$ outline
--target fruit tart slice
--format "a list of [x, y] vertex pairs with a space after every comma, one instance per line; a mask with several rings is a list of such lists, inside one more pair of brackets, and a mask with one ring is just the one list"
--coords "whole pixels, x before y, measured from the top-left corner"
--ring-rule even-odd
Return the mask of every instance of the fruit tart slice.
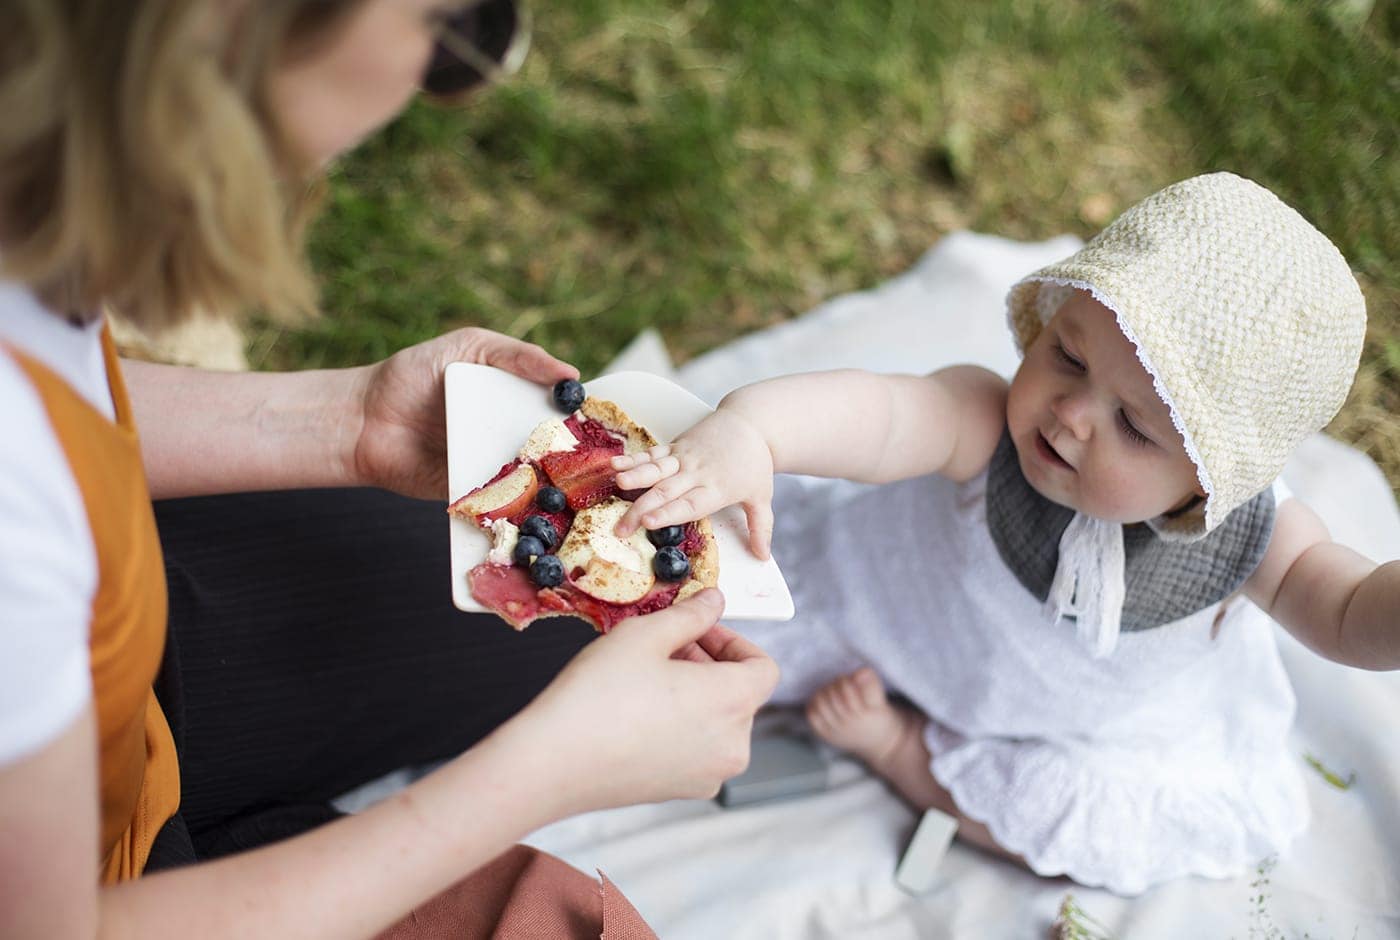
[[656, 439], [612, 402], [584, 396], [581, 384], [570, 380], [556, 385], [554, 399], [566, 417], [545, 419], [529, 433], [516, 458], [501, 467], [494, 477], [448, 506], [448, 511], [486, 531], [493, 543], [485, 561], [468, 572], [471, 596], [519, 630], [541, 617], [578, 615], [604, 634], [624, 618], [661, 609], [718, 581], [718, 552], [708, 519], [653, 531], [639, 530], [624, 540], [613, 530], [639, 492], [619, 491], [610, 458], [654, 446]]

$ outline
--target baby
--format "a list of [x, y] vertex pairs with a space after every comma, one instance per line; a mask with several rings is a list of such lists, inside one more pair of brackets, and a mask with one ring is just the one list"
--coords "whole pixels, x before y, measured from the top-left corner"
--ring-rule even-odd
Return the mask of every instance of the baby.
[[[1009, 318], [1024, 358], [1011, 383], [977, 366], [956, 366], [922, 377], [844, 371], [790, 376], [743, 387], [672, 444], [613, 461], [623, 487], [649, 488], [619, 525], [619, 533], [676, 524], [740, 502], [758, 556], [776, 541], [798, 603], [795, 621], [746, 628], [783, 668], [776, 702], [802, 702], [818, 735], [864, 760], [914, 804], [956, 814], [963, 839], [1019, 859], [1033, 870], [1130, 895], [1180, 875], [1232, 876], [1287, 846], [1308, 820], [1298, 758], [1286, 744], [1295, 702], [1275, 645], [1274, 620], [1322, 656], [1365, 669], [1400, 669], [1400, 560], [1379, 566], [1331, 540], [1320, 519], [1276, 481], [1292, 449], [1334, 416], [1352, 383], [1365, 329], [1364, 300], [1342, 256], [1325, 237], [1265, 189], [1219, 172], [1172, 185], [1132, 208], [1074, 256], [1022, 279], [1008, 294]], [[772, 479], [775, 472], [844, 478], [853, 482]]]

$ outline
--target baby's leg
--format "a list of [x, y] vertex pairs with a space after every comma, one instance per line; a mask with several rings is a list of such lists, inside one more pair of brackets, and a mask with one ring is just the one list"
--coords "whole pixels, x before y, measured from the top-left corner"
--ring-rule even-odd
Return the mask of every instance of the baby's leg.
[[931, 756], [924, 742], [923, 729], [926, 719], [914, 709], [891, 703], [876, 672], [866, 667], [828, 683], [811, 698], [806, 707], [807, 719], [818, 736], [832, 745], [853, 754], [892, 785], [900, 795], [918, 809], [934, 808], [958, 818], [958, 838], [1018, 862], [1019, 858], [998, 845], [984, 825], [961, 814], [948, 791], [940, 785], [929, 770]]

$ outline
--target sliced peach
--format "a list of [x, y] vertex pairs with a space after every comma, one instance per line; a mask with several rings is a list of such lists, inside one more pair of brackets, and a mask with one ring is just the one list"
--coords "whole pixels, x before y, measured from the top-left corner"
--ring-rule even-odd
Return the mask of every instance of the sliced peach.
[[630, 506], [625, 501], [612, 497], [577, 513], [571, 529], [557, 553], [569, 573], [580, 569], [584, 572], [571, 582], [580, 590], [594, 598], [615, 604], [629, 604], [646, 595], [655, 583], [651, 562], [656, 551], [641, 530], [622, 540], [615, 534], [614, 527]]
[[650, 570], [638, 571], [595, 556], [589, 563], [583, 575], [572, 583], [578, 589], [599, 600], [614, 604], [629, 604], [641, 599], [650, 591], [655, 582], [655, 576]]
[[523, 463], [513, 470], [496, 480], [471, 492], [450, 507], [454, 514], [490, 520], [510, 517], [529, 508], [539, 488], [539, 479], [532, 465]]

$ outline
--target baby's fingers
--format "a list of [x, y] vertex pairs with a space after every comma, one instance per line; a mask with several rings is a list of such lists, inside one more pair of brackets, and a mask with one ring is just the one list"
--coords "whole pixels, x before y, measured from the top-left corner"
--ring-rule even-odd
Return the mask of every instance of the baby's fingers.
[[654, 458], [617, 474], [617, 484], [621, 489], [630, 490], [648, 488], [680, 471], [680, 461], [674, 456], [668, 454], [658, 458]]
[[774, 518], [770, 502], [765, 501], [757, 503], [745, 503], [744, 508], [749, 534], [749, 543], [752, 553], [762, 560], [767, 560], [769, 556], [774, 522]]
[[668, 455], [670, 451], [670, 444], [658, 444], [645, 451], [638, 451], [633, 453], [618, 455], [611, 458], [611, 467], [617, 471], [624, 471]]
[[[643, 508], [641, 512], [641, 522], [647, 529], [657, 529], [671, 525], [677, 525], [702, 518], [723, 507], [714, 491], [702, 485], [692, 487], [679, 495], [665, 499], [656, 506]], [[658, 493], [665, 483], [646, 494]]]
[[691, 483], [678, 476], [671, 476], [645, 492], [637, 499], [619, 521], [614, 531], [620, 536], [625, 537], [644, 524], [643, 517], [649, 512], [665, 504], [691, 487]]

